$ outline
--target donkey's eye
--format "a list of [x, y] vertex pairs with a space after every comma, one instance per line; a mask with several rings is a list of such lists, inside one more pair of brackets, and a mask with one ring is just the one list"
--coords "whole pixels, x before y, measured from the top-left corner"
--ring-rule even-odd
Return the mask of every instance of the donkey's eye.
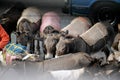
[[24, 35], [27, 36], [30, 34], [27, 32], [23, 32]]
[[15, 34], [19, 36], [20, 34], [20, 32], [15, 32]]
[[61, 50], [64, 51], [66, 49], [64, 48]]

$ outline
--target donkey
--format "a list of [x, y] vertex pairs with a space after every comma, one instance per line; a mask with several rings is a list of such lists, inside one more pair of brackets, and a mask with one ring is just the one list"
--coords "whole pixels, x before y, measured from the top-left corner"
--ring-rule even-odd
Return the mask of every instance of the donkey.
[[59, 31], [55, 31], [47, 35], [44, 41], [44, 46], [47, 52], [46, 56], [45, 54], [45, 59], [47, 59], [55, 57], [54, 54], [55, 56], [56, 46], [57, 42], [58, 44], [59, 38], [61, 35], [61, 34]]
[[9, 8], [0, 15], [0, 23], [3, 27], [5, 30], [9, 35], [10, 36], [13, 31], [16, 31], [17, 20], [19, 19], [24, 8], [25, 10], [26, 6], [22, 3], [18, 2], [19, 3], [16, 3]]
[[63, 28], [58, 32], [54, 30], [53, 31], [52, 29], [50, 34], [46, 36], [46, 38], [44, 42], [44, 44], [47, 50], [47, 55], [46, 56], [47, 58], [51, 58], [55, 57], [56, 45], [58, 43], [60, 36], [69, 35], [76, 37], [76, 35], [80, 35], [84, 32], [88, 30], [91, 26], [91, 24], [90, 20], [84, 17], [77, 17], [73, 19], [70, 24], [69, 24], [65, 27]]
[[[43, 15], [40, 28], [40, 36], [43, 40], [42, 43], [43, 41], [42, 45], [43, 43], [44, 49], [45, 54], [47, 51], [47, 54], [45, 56], [46, 59], [50, 57], [49, 52], [50, 54], [52, 50], [53, 53], [54, 49], [52, 49], [52, 46], [56, 44], [57, 41], [55, 41], [59, 39], [57, 39], [57, 35], [58, 35], [61, 28], [60, 25], [60, 20], [61, 20], [59, 15], [55, 12], [54, 11], [51, 11], [47, 12]], [[53, 39], [56, 38], [55, 40]]]
[[77, 37], [69, 36], [60, 37], [60, 39], [56, 46], [56, 57], [57, 57], [64, 54], [79, 52], [85, 52], [89, 54], [91, 54], [101, 50], [105, 52], [105, 53], [108, 58], [109, 52], [110, 51], [112, 50], [110, 49], [113, 42], [115, 36], [113, 27], [110, 23], [106, 22], [99, 22], [97, 23], [87, 31], [86, 32], [82, 34]]
[[17, 23], [17, 31], [16, 29], [17, 35], [17, 41], [16, 42], [25, 45], [23, 46], [27, 46], [27, 51], [31, 53], [33, 53], [34, 49], [33, 51], [34, 47], [34, 38], [37, 33], [38, 29], [39, 31], [41, 17], [41, 13], [39, 9], [35, 7], [29, 7], [25, 9], [24, 10], [22, 13], [22, 14]]

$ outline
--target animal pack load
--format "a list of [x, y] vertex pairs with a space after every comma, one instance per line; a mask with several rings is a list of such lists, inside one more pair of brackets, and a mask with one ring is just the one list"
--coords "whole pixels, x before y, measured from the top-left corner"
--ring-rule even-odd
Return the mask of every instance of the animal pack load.
[[[35, 7], [29, 7], [25, 9], [24, 9], [21, 16], [18, 21], [17, 24], [17, 30], [20, 32], [24, 32], [20, 29], [22, 29], [22, 27], [19, 26], [23, 25], [24, 27], [23, 28], [26, 29], [27, 26], [26, 23], [31, 23], [30, 26], [31, 27], [30, 29], [28, 25], [28, 28], [29, 30], [34, 31], [38, 30], [40, 26], [38, 25], [40, 25], [41, 13], [39, 9]], [[25, 26], [26, 24], [26, 27]]]
[[[82, 39], [84, 39], [86, 43], [90, 46], [94, 45], [97, 41], [105, 37], [108, 33], [106, 29], [106, 26], [100, 23], [98, 23], [96, 24], [87, 31], [81, 35], [80, 35]], [[91, 35], [92, 33], [92, 37]]]
[[80, 35], [85, 32], [91, 27], [91, 23], [89, 19], [84, 17], [78, 17], [74, 19], [73, 19], [70, 24], [63, 28], [62, 31], [64, 31], [68, 30], [69, 31], [68, 35], [70, 35], [76, 37], [79, 35]]
[[34, 50], [33, 49], [34, 45], [33, 47], [34, 43], [34, 37], [37, 33], [37, 31], [39, 31], [40, 24], [41, 14], [40, 10], [38, 8], [34, 7], [29, 7], [25, 9], [24, 9], [21, 16], [18, 21], [17, 24], [17, 28], [16, 32], [17, 30], [16, 34], [17, 38], [16, 42], [21, 44], [25, 46], [27, 46], [27, 48], [28, 52], [33, 53]]
[[120, 33], [119, 33], [117, 34], [116, 35], [114, 41], [112, 45], [113, 49], [117, 50], [117, 52], [119, 48], [118, 47], [120, 39]]
[[55, 29], [59, 31], [60, 29], [60, 18], [57, 13], [50, 11], [52, 12], [48, 12], [43, 15], [42, 20], [41, 26], [40, 29], [41, 34], [42, 33], [44, 29], [48, 26], [51, 26]]
[[22, 14], [22, 17], [18, 20], [18, 24], [22, 19], [25, 19], [23, 18], [30, 20], [30, 22], [35, 22], [35, 23], [41, 19], [41, 14], [39, 10], [40, 9], [38, 9], [34, 7], [29, 7], [25, 9], [24, 10]]

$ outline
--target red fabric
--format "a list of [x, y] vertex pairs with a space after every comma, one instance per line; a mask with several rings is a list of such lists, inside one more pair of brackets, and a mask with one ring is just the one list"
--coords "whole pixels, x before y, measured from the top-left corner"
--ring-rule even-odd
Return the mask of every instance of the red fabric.
[[9, 36], [2, 26], [1, 24], [0, 27], [0, 50], [2, 50], [7, 43], [8, 43], [10, 39]]

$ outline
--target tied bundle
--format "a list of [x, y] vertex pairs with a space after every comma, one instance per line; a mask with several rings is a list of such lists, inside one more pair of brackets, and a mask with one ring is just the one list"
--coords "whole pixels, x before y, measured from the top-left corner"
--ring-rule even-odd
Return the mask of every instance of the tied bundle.
[[12, 62], [12, 60], [19, 59], [21, 59], [23, 54], [24, 56], [26, 53], [26, 46], [21, 45], [21, 44], [10, 43], [6, 45], [3, 50], [1, 54], [3, 56], [3, 60], [0, 61], [4, 64], [11, 64]]

